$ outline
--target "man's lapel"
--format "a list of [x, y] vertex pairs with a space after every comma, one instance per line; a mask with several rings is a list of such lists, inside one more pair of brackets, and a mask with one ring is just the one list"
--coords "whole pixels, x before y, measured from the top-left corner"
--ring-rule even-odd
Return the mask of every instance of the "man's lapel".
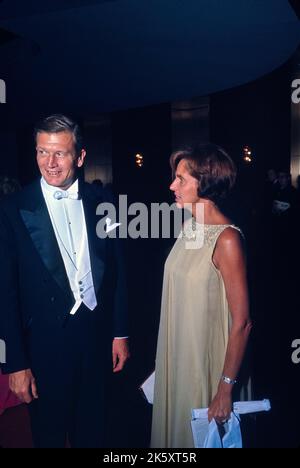
[[105, 269], [106, 247], [106, 243], [105, 239], [100, 239], [97, 237], [96, 228], [97, 222], [96, 209], [99, 202], [93, 192], [93, 188], [87, 184], [80, 182], [80, 193], [82, 197], [83, 205], [85, 216], [90, 255], [91, 267], [95, 291], [97, 293], [101, 284]]
[[22, 201], [22, 205], [20, 208], [20, 213], [24, 223], [30, 235], [35, 247], [39, 254], [44, 264], [61, 288], [66, 293], [70, 288], [64, 265], [59, 249], [46, 204], [41, 190], [40, 181], [38, 181], [30, 187]]

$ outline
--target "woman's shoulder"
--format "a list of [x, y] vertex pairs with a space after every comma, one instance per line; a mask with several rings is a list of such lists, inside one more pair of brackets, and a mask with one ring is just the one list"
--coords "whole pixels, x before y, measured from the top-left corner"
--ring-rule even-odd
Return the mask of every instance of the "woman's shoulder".
[[233, 252], [242, 248], [243, 240], [243, 234], [240, 228], [232, 224], [227, 224], [224, 228], [220, 233], [218, 237], [216, 245], [216, 249], [221, 250], [225, 250], [229, 252]]
[[225, 224], [223, 228], [218, 240], [222, 242], [229, 243], [233, 242], [240, 241], [242, 236], [243, 236], [241, 229], [237, 226], [233, 224]]
[[215, 247], [213, 259], [215, 266], [219, 269], [221, 268], [221, 264], [235, 264], [239, 259], [244, 258], [245, 251], [243, 243], [243, 237], [242, 233], [239, 228], [234, 225], [228, 225], [220, 234], [217, 240]]
[[223, 224], [225, 223], [219, 224], [212, 224], [204, 225], [204, 234], [205, 244], [212, 247], [214, 250], [216, 246], [223, 245], [227, 245], [232, 243], [236, 243], [238, 238], [242, 235], [238, 227], [228, 222], [229, 223]]

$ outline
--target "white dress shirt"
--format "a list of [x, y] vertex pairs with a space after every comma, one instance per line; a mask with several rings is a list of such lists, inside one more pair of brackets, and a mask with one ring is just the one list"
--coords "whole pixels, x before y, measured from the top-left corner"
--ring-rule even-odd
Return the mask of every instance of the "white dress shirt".
[[64, 191], [56, 187], [50, 186], [42, 177], [41, 182], [42, 190], [51, 220], [60, 251], [65, 267], [71, 289], [74, 297], [75, 303], [70, 312], [73, 316], [83, 302], [89, 310], [94, 310], [97, 305], [97, 301], [93, 282], [86, 225], [85, 217], [83, 207], [82, 200], [78, 199], [78, 180], [75, 181], [68, 191]]

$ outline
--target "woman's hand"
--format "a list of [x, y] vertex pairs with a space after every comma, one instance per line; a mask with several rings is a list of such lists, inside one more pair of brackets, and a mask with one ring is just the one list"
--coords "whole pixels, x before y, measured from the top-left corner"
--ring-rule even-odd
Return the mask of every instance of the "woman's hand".
[[208, 412], [208, 417], [209, 423], [213, 419], [215, 419], [217, 423], [221, 424], [227, 421], [230, 417], [232, 409], [232, 402], [231, 391], [225, 388], [225, 390], [222, 385], [219, 388], [217, 393], [213, 399], [209, 407]]

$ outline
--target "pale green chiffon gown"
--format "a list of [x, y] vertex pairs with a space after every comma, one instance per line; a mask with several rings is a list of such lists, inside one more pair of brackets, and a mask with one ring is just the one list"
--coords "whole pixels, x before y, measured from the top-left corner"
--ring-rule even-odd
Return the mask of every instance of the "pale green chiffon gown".
[[161, 316], [157, 349], [155, 375], [155, 387], [153, 412], [151, 448], [193, 448], [193, 441], [190, 421], [192, 408], [208, 407], [217, 390], [222, 373], [231, 320], [222, 277], [211, 261], [218, 237], [227, 228], [239, 229], [232, 225], [204, 225], [203, 247], [195, 249], [186, 249], [187, 241], [193, 241], [187, 232], [178, 238], [166, 262], [165, 267], [161, 309]]

